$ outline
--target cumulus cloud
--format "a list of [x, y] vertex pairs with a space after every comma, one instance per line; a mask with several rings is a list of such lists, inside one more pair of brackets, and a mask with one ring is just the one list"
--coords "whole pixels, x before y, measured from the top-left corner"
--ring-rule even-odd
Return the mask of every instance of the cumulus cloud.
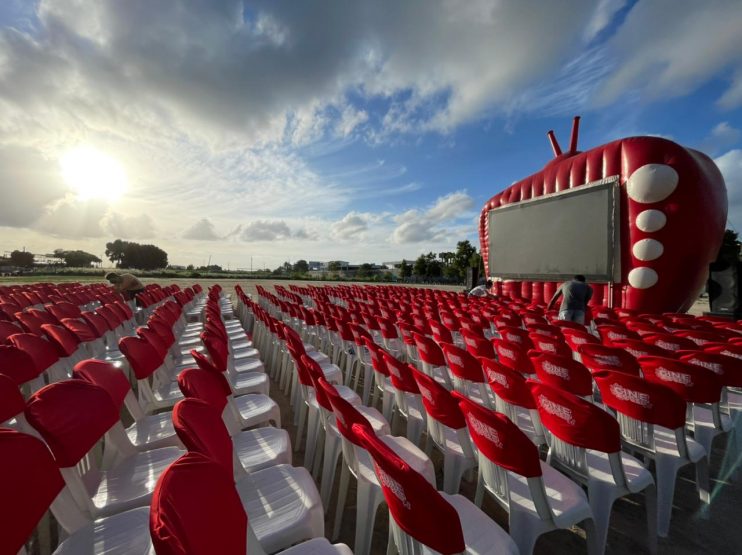
[[742, 231], [742, 150], [736, 149], [728, 152], [714, 159], [724, 178], [727, 190], [729, 206], [728, 221], [735, 230]]
[[713, 128], [709, 135], [702, 143], [701, 147], [705, 152], [713, 154], [726, 149], [738, 143], [742, 136], [742, 132], [731, 125], [727, 122], [721, 122]]
[[256, 220], [244, 225], [240, 234], [241, 239], [248, 242], [259, 241], [276, 241], [289, 239], [292, 235], [289, 226], [283, 221]]
[[440, 241], [451, 234], [451, 230], [445, 226], [461, 219], [467, 219], [474, 206], [474, 200], [464, 191], [458, 191], [438, 198], [434, 204], [425, 211], [415, 210], [409, 210], [394, 217], [398, 225], [391, 234], [391, 242], [399, 244]]
[[338, 240], [356, 240], [361, 239], [368, 228], [369, 218], [370, 215], [356, 212], [348, 212], [341, 220], [334, 222], [331, 226], [331, 236]]
[[295, 239], [315, 241], [319, 239], [319, 235], [317, 232], [303, 228], [299, 228], [293, 232], [293, 236]]
[[214, 241], [222, 238], [216, 233], [214, 224], [207, 218], [203, 218], [192, 225], [183, 233], [183, 238], [187, 239], [209, 241]]

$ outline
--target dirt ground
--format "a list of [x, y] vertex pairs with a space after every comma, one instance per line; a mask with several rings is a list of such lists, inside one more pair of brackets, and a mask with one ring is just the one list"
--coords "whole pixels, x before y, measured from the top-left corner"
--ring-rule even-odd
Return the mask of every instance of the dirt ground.
[[[678, 555], [705, 554], [727, 555], [742, 554], [742, 486], [739, 481], [733, 482], [728, 479], [731, 467], [738, 467], [741, 461], [724, 461], [727, 437], [719, 437], [715, 442], [710, 461], [712, 494], [712, 502], [707, 509], [700, 503], [694, 485], [693, 467], [682, 468], [677, 479], [669, 538], [660, 539], [658, 554]], [[643, 496], [636, 495], [616, 501], [613, 509], [606, 553], [618, 555], [631, 555], [648, 552], [641, 540], [646, 536], [646, 527]], [[556, 531], [543, 535], [537, 544], [534, 553], [538, 555], [564, 555], [587, 552], [582, 529]], [[343, 516], [343, 522], [338, 540], [353, 547], [355, 520], [355, 484], [352, 480]], [[386, 509], [383, 504], [377, 514], [371, 553], [380, 555], [386, 553], [388, 518]], [[289, 400], [273, 382], [270, 395], [279, 403], [284, 424], [294, 443], [297, 429], [293, 426]], [[278, 283], [286, 287], [292, 282], [265, 280], [219, 280], [220, 285], [230, 294], [238, 282], [247, 293], [255, 294], [257, 284], [269, 288]], [[483, 510], [504, 529], [508, 528], [507, 513], [490, 499], [485, 499]], [[340, 472], [338, 468], [330, 506], [326, 508], [326, 530], [328, 534], [332, 531]], [[442, 457], [435, 449], [432, 456], [436, 468], [438, 485], [442, 486]], [[470, 499], [474, 498], [475, 482], [462, 481], [461, 493]], [[404, 423], [396, 418], [391, 425], [394, 435], [404, 435]], [[192, 280], [157, 280], [161, 283], [177, 283], [182, 286], [192, 285]], [[304, 449], [294, 453], [293, 465], [302, 465]], [[215, 282], [208, 280], [197, 280], [205, 287]], [[696, 309], [699, 313], [707, 309], [700, 305]], [[8, 283], [11, 279], [2, 279], [0, 283]], [[444, 287], [459, 291], [461, 287]], [[312, 282], [297, 282], [304, 285]]]

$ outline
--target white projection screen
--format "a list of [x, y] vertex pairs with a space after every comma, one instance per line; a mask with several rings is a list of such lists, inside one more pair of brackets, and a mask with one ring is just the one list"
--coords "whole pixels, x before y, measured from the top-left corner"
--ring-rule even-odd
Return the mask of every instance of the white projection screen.
[[601, 282], [616, 282], [620, 280], [620, 226], [618, 194], [618, 177], [615, 176], [560, 192], [494, 209], [489, 212], [488, 234], [489, 238], [489, 275], [495, 277], [524, 280], [563, 280], [582, 273], [589, 280]]

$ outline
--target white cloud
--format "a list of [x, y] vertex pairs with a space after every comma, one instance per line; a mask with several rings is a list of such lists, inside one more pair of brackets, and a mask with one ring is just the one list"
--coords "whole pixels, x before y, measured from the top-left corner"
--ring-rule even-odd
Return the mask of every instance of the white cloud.
[[736, 231], [742, 231], [742, 150], [736, 149], [728, 152], [714, 159], [714, 161], [719, 168], [724, 178], [726, 186], [729, 205], [728, 221]]
[[600, 0], [592, 14], [592, 16], [586, 27], [583, 35], [585, 40], [589, 41], [593, 39], [610, 24], [613, 18], [626, 4], [628, 0]]
[[474, 205], [473, 199], [464, 191], [458, 191], [438, 198], [433, 205], [424, 211], [413, 209], [394, 216], [394, 220], [398, 225], [391, 234], [391, 242], [398, 244], [429, 242], [438, 242], [453, 234], [450, 225], [457, 220], [467, 220]]
[[106, 233], [116, 238], [129, 239], [147, 239], [155, 237], [157, 228], [152, 218], [149, 214], [145, 213], [130, 215], [124, 214], [111, 210], [101, 219], [101, 226]]
[[[738, 0], [723, 0], [700, 2], [687, 0], [670, 2], [637, 2], [629, 12], [624, 23], [615, 33], [607, 46], [609, 52], [618, 62], [616, 68], [602, 85], [597, 100], [601, 103], [611, 103], [630, 90], [638, 91], [646, 99], [683, 95], [693, 90], [721, 71], [736, 69], [738, 76], [742, 66], [742, 7]], [[742, 95], [736, 92], [738, 84], [736, 83], [721, 99], [725, 108], [734, 108], [742, 103]]]
[[204, 218], [192, 224], [181, 236], [185, 239], [209, 241], [215, 241], [222, 238], [216, 233], [214, 224], [207, 218]]
[[742, 136], [742, 132], [731, 125], [727, 122], [721, 122], [715, 126], [707, 137], [703, 140], [701, 147], [704, 151], [713, 154], [726, 149], [738, 143]]
[[240, 236], [241, 239], [248, 242], [267, 241], [277, 241], [289, 239], [292, 235], [289, 226], [283, 221], [277, 221], [257, 220], [249, 223], [243, 226]]
[[334, 222], [331, 226], [331, 236], [338, 240], [359, 240], [363, 238], [364, 233], [368, 229], [369, 215], [356, 212], [348, 212], [341, 220]]
[[352, 133], [358, 126], [364, 123], [368, 120], [368, 113], [363, 110], [357, 110], [349, 104], [342, 111], [340, 119], [337, 123], [335, 129], [336, 134], [342, 137], [346, 137]]

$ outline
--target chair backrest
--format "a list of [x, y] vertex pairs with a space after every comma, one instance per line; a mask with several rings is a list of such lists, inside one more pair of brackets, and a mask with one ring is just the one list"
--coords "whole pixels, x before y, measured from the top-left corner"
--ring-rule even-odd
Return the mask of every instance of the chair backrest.
[[454, 379], [464, 380], [477, 383], [485, 383], [485, 378], [482, 370], [481, 361], [467, 351], [451, 343], [442, 343], [441, 348], [444, 354], [445, 359]]
[[401, 361], [385, 351], [381, 354], [385, 361], [393, 387], [400, 391], [415, 394], [419, 394], [419, 390], [412, 374], [411, 365]]
[[[621, 438], [619, 425], [616, 419], [603, 409], [571, 393], [541, 382], [529, 380], [529, 385], [537, 405], [542, 424], [550, 432], [552, 437], [549, 445], [552, 463], [585, 480], [589, 477], [589, 467], [586, 456], [586, 449], [594, 450], [609, 454], [619, 454], [621, 447]], [[617, 461], [611, 460], [611, 466], [616, 483], [623, 486], [626, 482], [619, 456]]]
[[434, 367], [445, 366], [446, 362], [442, 352], [438, 344], [429, 337], [413, 331], [412, 335], [417, 349], [418, 355], [423, 362]]
[[108, 306], [104, 305], [99, 307], [94, 312], [104, 319], [109, 330], [115, 330], [122, 322], [120, 316]]
[[37, 377], [43, 370], [39, 371], [32, 357], [25, 351], [13, 345], [0, 345], [0, 371], [7, 376], [11, 378], [19, 386]]
[[211, 555], [217, 553], [225, 555], [245, 555], [247, 547], [247, 517], [231, 476], [217, 462], [198, 452], [188, 452], [170, 465], [160, 477], [154, 491], [150, 508], [150, 533], [156, 553], [168, 555]]
[[359, 446], [360, 444], [354, 424], [363, 428], [373, 431], [371, 424], [358, 412], [356, 408], [340, 396], [336, 389], [323, 378], [319, 378], [317, 382], [321, 390], [330, 402], [333, 412], [335, 416], [338, 429], [343, 437], [355, 445]]
[[172, 415], [173, 425], [178, 436], [189, 451], [203, 454], [220, 464], [229, 475], [233, 475], [236, 467], [233, 458], [234, 454], [232, 441], [221, 417], [221, 413], [208, 403], [196, 398], [186, 398], [175, 404]]
[[60, 357], [55, 347], [47, 340], [34, 334], [28, 333], [21, 333], [13, 335], [9, 339], [10, 343], [26, 352], [33, 360], [35, 365], [39, 372], [43, 372], [57, 362]]
[[38, 438], [10, 429], [0, 428], [0, 489], [3, 499], [0, 505], [0, 519], [3, 531], [0, 535], [0, 553], [15, 554], [19, 552], [47, 510], [64, 486], [64, 482], [48, 448]]
[[221, 369], [208, 357], [202, 353], [193, 349], [189, 352], [196, 362], [197, 366], [202, 370], [219, 374], [224, 373], [226, 369]]
[[44, 308], [53, 315], [60, 321], [65, 318], [79, 318], [81, 314], [80, 308], [76, 305], [69, 302], [64, 301], [62, 302], [46, 304]]
[[15, 312], [15, 318], [27, 332], [43, 336], [44, 332], [42, 326], [46, 323], [35, 314], [30, 312]]
[[511, 326], [498, 326], [498, 332], [502, 340], [517, 344], [526, 349], [532, 348], [532, 343], [527, 331], [519, 327]]
[[364, 344], [369, 352], [372, 365], [374, 371], [383, 376], [388, 376], [389, 372], [383, 354], [385, 352], [383, 348], [378, 345], [369, 337], [364, 337]]
[[602, 325], [598, 325], [597, 330], [601, 338], [603, 344], [609, 346], [613, 346], [615, 341], [618, 341], [626, 339], [640, 339], [640, 337], [637, 333], [627, 329], [626, 327], [621, 324], [606, 324]]
[[582, 362], [592, 373], [603, 370], [619, 371], [637, 376], [639, 375], [639, 366], [637, 360], [630, 354], [621, 348], [595, 344], [585, 344], [578, 347], [578, 352], [581, 356]]
[[215, 367], [224, 373], [227, 369], [228, 361], [229, 357], [228, 352], [228, 347], [224, 344], [223, 340], [213, 333], [208, 331], [200, 333], [200, 336], [205, 348], [212, 360]]
[[80, 342], [85, 342], [94, 341], [98, 337], [94, 331], [86, 321], [81, 318], [63, 318], [60, 323]]
[[95, 330], [96, 335], [99, 337], [103, 336], [109, 329], [108, 325], [104, 317], [94, 312], [90, 311], [85, 311], [87, 312], [82, 312], [82, 316], [91, 328]]
[[104, 389], [82, 380], [66, 380], [46, 386], [35, 393], [29, 398], [25, 412], [26, 418], [31, 426], [37, 430], [50, 448], [59, 467], [64, 468], [76, 465], [104, 435], [111, 428], [119, 421], [119, 414], [110, 396]]
[[131, 390], [130, 384], [123, 372], [110, 363], [95, 359], [89, 359], [76, 363], [73, 370], [73, 377], [87, 381], [104, 389], [110, 396], [119, 411], [123, 405], [126, 397]]
[[482, 366], [491, 389], [495, 394], [496, 398], [501, 399], [511, 405], [517, 406], [535, 411], [536, 406], [531, 394], [530, 390], [527, 386], [525, 377], [521, 373], [511, 369], [495, 360], [481, 358]]
[[529, 336], [533, 344], [534, 349], [540, 352], [557, 354], [558, 355], [572, 357], [572, 351], [568, 344], [562, 339], [549, 336], [539, 333], [531, 332]]
[[681, 356], [680, 360], [686, 363], [702, 367], [712, 371], [718, 376], [724, 386], [738, 388], [742, 387], [742, 360], [734, 357], [712, 352], [699, 352], [701, 351]]
[[540, 352], [531, 356], [532, 363], [539, 381], [565, 390], [582, 397], [591, 397], [593, 388], [592, 377], [588, 369], [581, 363], [575, 360], [570, 356], [560, 356], [556, 354]]
[[145, 379], [152, 375], [160, 366], [163, 362], [162, 358], [155, 348], [144, 339], [139, 337], [128, 336], [123, 338], [119, 341], [119, 349], [124, 354], [136, 377], [139, 380]]
[[519, 372], [523, 374], [533, 374], [534, 372], [530, 360], [527, 355], [527, 349], [523, 344], [517, 343], [503, 339], [494, 339], [492, 342], [499, 362], [503, 365], [511, 369]]
[[141, 326], [136, 329], [137, 335], [148, 342], [157, 352], [159, 356], [163, 359], [168, 355], [168, 347], [165, 341], [152, 327], [146, 326]]
[[71, 356], [76, 352], [80, 342], [78, 338], [74, 335], [68, 329], [61, 325], [43, 324], [41, 327], [47, 337], [57, 349], [60, 355], [65, 356]]
[[574, 352], [582, 345], [587, 344], [600, 344], [599, 339], [585, 330], [581, 325], [581, 329], [562, 328], [562, 330], [565, 340]]
[[10, 336], [16, 334], [21, 333], [25, 330], [11, 322], [5, 321], [0, 321], [0, 343], [5, 342]]
[[380, 484], [391, 515], [396, 525], [406, 534], [428, 547], [440, 553], [451, 554], [465, 551], [464, 537], [458, 513], [425, 478], [414, 470], [381, 441], [366, 427], [356, 425], [355, 433], [360, 439], [362, 445], [372, 457]]
[[631, 339], [625, 339], [621, 340], [613, 341], [613, 346], [618, 348], [623, 349], [637, 359], [642, 356], [652, 356], [675, 357], [675, 353], [662, 348], [656, 345], [644, 342], [643, 340]]
[[458, 399], [460, 409], [464, 417], [471, 436], [480, 453], [497, 465], [503, 468], [525, 477], [537, 477], [542, 475], [538, 449], [524, 433], [504, 414], [490, 410], [458, 394], [454, 394]]
[[494, 358], [495, 354], [494, 349], [490, 341], [485, 338], [480, 332], [462, 329], [461, 332], [467, 351], [476, 357], [483, 357]]
[[667, 333], [659, 333], [657, 334], [647, 335], [641, 339], [645, 342], [657, 346], [670, 351], [690, 351], [699, 349], [699, 346], [690, 339]]
[[413, 374], [418, 386], [426, 412], [431, 417], [428, 422], [432, 419], [441, 424], [455, 430], [465, 428], [466, 424], [459, 409], [457, 400], [450, 392], [431, 377], [414, 369]]
[[0, 424], [17, 416], [25, 410], [26, 404], [24, 399], [15, 381], [3, 373], [0, 373]]
[[227, 397], [232, 393], [228, 382], [223, 374], [219, 372], [206, 371], [202, 369], [189, 368], [184, 370], [178, 375], [177, 379], [179, 387], [183, 394], [188, 398], [195, 398], [203, 401], [209, 404], [217, 411], [222, 411], [227, 403]]
[[624, 441], [649, 452], [655, 452], [654, 426], [658, 425], [675, 431], [676, 439], [681, 455], [688, 453], [685, 440], [686, 402], [669, 388], [620, 371], [601, 371], [592, 375], [601, 393], [603, 403], [617, 412], [617, 418]]
[[674, 359], [659, 357], [640, 357], [639, 362], [645, 379], [652, 382], [661, 384], [671, 389], [687, 402], [698, 403], [718, 403], [721, 397], [722, 383], [718, 376], [712, 371], [701, 366], [691, 364]]

